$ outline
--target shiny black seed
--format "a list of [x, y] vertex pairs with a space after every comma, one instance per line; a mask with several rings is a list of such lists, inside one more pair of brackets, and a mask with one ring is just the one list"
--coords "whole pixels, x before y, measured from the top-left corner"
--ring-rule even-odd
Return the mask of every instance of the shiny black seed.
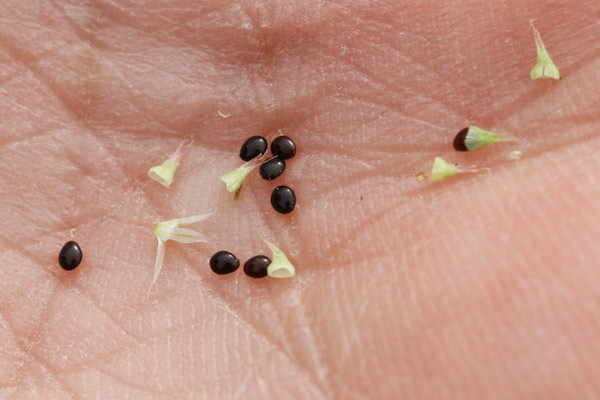
[[231, 253], [227, 251], [219, 251], [212, 256], [210, 260], [210, 266], [213, 272], [220, 275], [231, 273], [238, 269], [239, 265], [239, 260]]
[[246, 261], [244, 265], [244, 271], [247, 276], [254, 278], [262, 278], [267, 276], [267, 269], [271, 261], [269, 258], [263, 255], [258, 255], [253, 257]]
[[249, 161], [256, 157], [256, 156], [264, 154], [267, 150], [267, 142], [265, 138], [261, 136], [252, 136], [245, 141], [241, 148], [240, 153], [240, 158], [245, 161]]
[[271, 144], [271, 151], [273, 155], [279, 156], [282, 160], [293, 158], [296, 152], [296, 148], [295, 144], [289, 137], [285, 136], [278, 136]]
[[81, 263], [82, 259], [82, 251], [78, 244], [73, 241], [68, 241], [63, 247], [60, 252], [58, 260], [61, 267], [65, 270], [69, 271], [74, 269]]
[[284, 171], [286, 167], [285, 161], [279, 158], [280, 157], [276, 157], [262, 164], [259, 169], [259, 173], [262, 178], [266, 180], [272, 180], [276, 178], [281, 175]]
[[290, 213], [295, 208], [296, 200], [295, 194], [293, 190], [286, 186], [277, 186], [273, 191], [271, 197], [271, 203], [274, 209], [280, 213], [285, 214]]
[[457, 151], [468, 151], [468, 148], [466, 147], [465, 140], [469, 130], [469, 128], [468, 127], [463, 129], [458, 133], [454, 139], [453, 144], [454, 149]]

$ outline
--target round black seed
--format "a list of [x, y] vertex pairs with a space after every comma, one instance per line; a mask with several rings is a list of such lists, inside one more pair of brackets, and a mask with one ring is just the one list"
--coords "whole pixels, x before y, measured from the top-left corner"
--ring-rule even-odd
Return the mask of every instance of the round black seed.
[[68, 241], [63, 247], [60, 252], [58, 260], [61, 267], [65, 270], [70, 271], [74, 269], [81, 263], [82, 259], [82, 251], [78, 244], [73, 241]]
[[279, 158], [280, 157], [276, 157], [262, 164], [259, 169], [259, 173], [262, 178], [266, 180], [272, 180], [276, 178], [281, 175], [284, 171], [286, 167], [285, 161]]
[[213, 272], [220, 275], [231, 273], [238, 269], [239, 265], [239, 260], [231, 253], [227, 251], [219, 251], [212, 256], [210, 260], [210, 266]]
[[274, 209], [280, 213], [285, 214], [290, 213], [295, 208], [296, 200], [295, 194], [293, 190], [286, 186], [277, 186], [273, 191], [271, 197], [271, 203]]
[[468, 148], [466, 147], [465, 140], [468, 133], [469, 127], [462, 129], [455, 137], [453, 142], [453, 146], [456, 151], [468, 151]]
[[264, 154], [267, 150], [267, 142], [265, 138], [261, 136], [252, 136], [245, 141], [241, 148], [240, 153], [240, 158], [245, 161], [249, 161], [256, 157], [256, 156]]
[[271, 146], [271, 151], [273, 155], [279, 156], [282, 160], [293, 158], [296, 152], [296, 148], [295, 144], [289, 137], [285, 136], [280, 136], [272, 141]]
[[271, 261], [269, 258], [263, 255], [257, 255], [247, 260], [244, 266], [244, 271], [247, 276], [254, 278], [262, 278], [267, 276], [267, 269]]

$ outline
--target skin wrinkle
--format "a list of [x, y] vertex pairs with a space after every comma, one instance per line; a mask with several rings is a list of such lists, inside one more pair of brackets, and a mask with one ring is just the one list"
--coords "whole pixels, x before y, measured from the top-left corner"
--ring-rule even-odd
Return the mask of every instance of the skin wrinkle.
[[[66, 232], [66, 231], [79, 227], [71, 221], [69, 221], [68, 225], [64, 225], [59, 228], [55, 226], [53, 228], [54, 230], [61, 229]], [[80, 163], [78, 165], [77, 159], [68, 157], [66, 159], [76, 168], [80, 169], [83, 172], [85, 172], [86, 168], [82, 168]], [[40, 232], [38, 237], [46, 234], [50, 231], [46, 230], [47, 231]], [[90, 220], [88, 216], [88, 223], [93, 222], [97, 219], [92, 217]], [[18, 242], [13, 242], [10, 247], [18, 246]], [[116, 158], [112, 165], [119, 165]], [[101, 149], [103, 144], [97, 141], [97, 143]], [[97, 218], [104, 218], [107, 216], [103, 215]], [[122, 172], [121, 172], [122, 177], [126, 175]], [[34, 239], [37, 237], [30, 237], [30, 239]], [[119, 179], [119, 181], [123, 181], [123, 179]], [[112, 217], [109, 214], [108, 217]]]
[[[3, 48], [16, 60], [20, 61], [21, 64], [25, 66], [38, 81], [46, 86], [50, 91], [62, 103], [63, 107], [72, 117], [72, 121], [78, 121], [78, 119], [82, 119], [85, 121], [85, 113], [78, 114], [76, 111], [76, 106], [55, 84], [49, 77], [42, 72], [41, 68], [36, 65], [32, 62], [26, 61], [34, 58], [33, 54], [29, 53], [24, 49], [15, 45], [11, 39], [4, 37], [2, 41]], [[85, 47], [83, 51], [89, 50]], [[90, 96], [83, 94], [86, 98]]]
[[[234, 315], [241, 318], [245, 323], [253, 328], [258, 336], [266, 338], [268, 342], [274, 345], [276, 349], [280, 349], [283, 354], [287, 356], [290, 361], [299, 366], [301, 371], [303, 370], [302, 366], [294, 354], [289, 352], [282, 347], [280, 342], [275, 340], [271, 337], [266, 332], [255, 326], [253, 322], [243, 317], [238, 310], [233, 309], [223, 298], [218, 292], [213, 293], [209, 290], [203, 293], [211, 294], [212, 298], [219, 301], [223, 305]], [[101, 311], [112, 321], [116, 324], [116, 320], [110, 316], [107, 312], [94, 303], [93, 298], [82, 289], [79, 285], [71, 283], [69, 287], [74, 287], [80, 295], [88, 298], [94, 307]], [[121, 325], [116, 325], [128, 336], [133, 339], [132, 343], [138, 346], [146, 342], [132, 336]], [[119, 349], [93, 359], [104, 361], [109, 359], [114, 355], [120, 353]], [[307, 376], [321, 393], [324, 393], [320, 382], [316, 380], [309, 372]], [[153, 342], [161, 338], [166, 337], [173, 332], [185, 329], [173, 328], [173, 330], [168, 330], [161, 335], [152, 339]], [[185, 254], [181, 254], [183, 258], [188, 260], [188, 264], [192, 264]], [[64, 374], [69, 372], [62, 370], [56, 373]], [[80, 366], [82, 364], [74, 364], [72, 368]], [[58, 281], [60, 285], [63, 285], [61, 281]], [[183, 291], [188, 290], [184, 286]], [[40, 326], [43, 324], [43, 320], [39, 325]], [[125, 345], [126, 348], [131, 346]]]
[[[350, 235], [345, 241], [351, 249], [354, 242], [361, 242], [361, 237], [362, 233], [372, 226], [378, 225], [381, 220], [385, 220], [388, 216], [390, 211], [399, 209], [402, 203], [418, 194], [435, 194], [438, 189], [433, 187], [427, 187], [410, 192], [407, 192], [405, 197], [376, 213], [371, 215], [368, 221], [364, 222], [356, 229], [354, 234]], [[521, 161], [521, 163], [531, 160], [533, 161], [537, 158], [545, 156], [548, 152], [553, 151], [559, 148], [567, 148], [581, 145], [587, 142], [597, 142], [597, 138], [587, 138], [566, 144], [563, 143], [553, 148], [540, 150], [538, 154], [534, 154], [527, 158]], [[330, 256], [326, 259], [330, 261], [335, 260], [341, 264], [345, 261], [351, 261], [340, 257], [347, 250], [341, 246], [337, 251], [330, 252]], [[464, 177], [467, 182], [476, 178], [472, 177]], [[351, 259], [355, 261], [361, 261], [357, 259], [352, 254]], [[419, 199], [419, 203], [423, 203], [424, 199]]]
[[[22, 115], [28, 119], [26, 121], [22, 121], [19, 127], [23, 129], [21, 138], [15, 136], [15, 131], [18, 127], [10, 126], [9, 133], [5, 130], [0, 141], [0, 145], [5, 146], [4, 148], [8, 150], [14, 144], [31, 140], [50, 133], [54, 133], [62, 128], [55, 125], [62, 125], [63, 121], [59, 121], [51, 115], [40, 115], [43, 113], [35, 113], [29, 112], [25, 113], [19, 112], [25, 108], [20, 104], [15, 104], [16, 99], [12, 104], [5, 105], [6, 114], [2, 116], [6, 121], [5, 126], [7, 126], [11, 117], [13, 118], [17, 115]], [[23, 79], [18, 79], [18, 82], [5, 89], [9, 90], [12, 88], [21, 92], [17, 96], [26, 98], [28, 94], [40, 90], [39, 84], [32, 88], [30, 82], [25, 83]], [[52, 125], [47, 127], [41, 132], [39, 132], [40, 128], [35, 128], [42, 122]], [[29, 90], [20, 90], [21, 86], [26, 86]], [[20, 75], [24, 72], [19, 69], [18, 74]], [[39, 105], [43, 103], [37, 101], [35, 105]], [[15, 106], [19, 109], [16, 113], [14, 110]], [[7, 98], [6, 93], [2, 97]], [[22, 102], [25, 99], [21, 98]]]
[[[146, 399], [150, 394], [152, 399], [169, 399], [175, 397], [182, 397], [182, 393], [186, 392], [183, 390], [175, 390], [171, 391], [167, 394], [159, 393], [132, 383], [124, 382], [116, 376], [113, 376], [93, 367], [89, 367], [91, 371], [96, 371], [98, 375], [101, 375], [109, 378], [107, 384], [107, 388], [114, 391], [116, 385], [115, 383], [122, 385], [127, 388], [127, 393], [130, 398], [139, 398], [141, 392]], [[87, 393], [81, 394], [74, 392], [70, 395], [83, 397], [87, 395]], [[78, 378], [75, 373], [68, 378], [74, 380]], [[111, 393], [107, 394], [107, 398], [112, 398]], [[80, 382], [83, 379], [79, 379]]]
[[[338, 364], [341, 365], [345, 365], [349, 362], [353, 362], [350, 359], [350, 353], [349, 349], [354, 347], [361, 341], [365, 340], [365, 338], [358, 338], [353, 342], [351, 338], [342, 338], [339, 339], [338, 346], [345, 344], [347, 345], [342, 347], [344, 351], [336, 351], [339, 357]], [[368, 393], [360, 388], [354, 388], [353, 395], [349, 398], [363, 398], [368, 397]], [[353, 365], [353, 369], [360, 371], [359, 373], [367, 371], [364, 364], [359, 358], [358, 363], [354, 360]], [[342, 308], [340, 302], [337, 302], [333, 305], [335, 308], [331, 310], [332, 314], [336, 316], [342, 315]], [[343, 368], [339, 368], [337, 364], [330, 366], [331, 372], [331, 376], [334, 377], [340, 373]], [[337, 322], [341, 329], [346, 330], [352, 326], [342, 319]], [[369, 307], [365, 301], [362, 308]], [[357, 310], [357, 315], [361, 314], [361, 310]], [[344, 386], [342, 381], [339, 386]], [[358, 318], [358, 323], [360, 323], [360, 318]], [[336, 282], [334, 279], [332, 283]], [[343, 294], [346, 291], [342, 291]]]
[[556, 130], [563, 130], [566, 128], [578, 128], [584, 131], [593, 131], [593, 122], [592, 122], [595, 117], [595, 113], [591, 113], [589, 114], [585, 114], [580, 117], [580, 121], [575, 120], [571, 122], [572, 121], [567, 121], [562, 118], [558, 119], [554, 119], [550, 118], [546, 119], [540, 119], [535, 121], [531, 121], [532, 126], [539, 127], [539, 128], [543, 127], [545, 122], [553, 123], [558, 129]]
[[[31, 390], [23, 389], [24, 384], [19, 388], [20, 390], [14, 392], [8, 400], [18, 400], [24, 397], [25, 395], [23, 392], [27, 393], [28, 397], [32, 397], [37, 398], [42, 397], [41, 391], [45, 397], [52, 393], [56, 395], [57, 391], [55, 387], [50, 388], [48, 385], [47, 379], [36, 379], [35, 382], [31, 382], [31, 379], [26, 381], [29, 386], [37, 386]], [[71, 398], [73, 397], [66, 392], [59, 398]], [[51, 380], [52, 383], [56, 383], [61, 389], [62, 387], [59, 383]], [[37, 389], [37, 387], [43, 388], [44, 389]], [[35, 385], [32, 384], [35, 383]]]
[[[530, 94], [520, 97], [500, 110], [496, 110], [488, 115], [483, 117], [482, 120], [494, 119], [496, 115], [506, 115], [505, 119], [509, 119], [521, 111], [524, 107], [533, 103], [541, 99], [549, 93], [555, 93], [554, 87], [541, 87], [531, 90]], [[583, 64], [571, 73], [574, 75], [587, 66]], [[592, 59], [597, 60], [600, 56], [600, 51]], [[565, 80], [569, 78], [568, 75], [562, 79]], [[514, 112], [510, 112], [511, 109], [515, 110]]]
[[[385, 80], [377, 73], [370, 73], [369, 69], [362, 69], [356, 62], [352, 62], [351, 58], [346, 60], [349, 65], [353, 66], [355, 70], [359, 71], [367, 77], [367, 81], [373, 82], [377, 82], [384, 87], [397, 90], [396, 84]], [[401, 55], [401, 49], [398, 47], [391, 47], [407, 64], [414, 64], [419, 66], [423, 69], [418, 71], [414, 76], [420, 78], [421, 74], [427, 74], [431, 78], [437, 75], [436, 71], [431, 70], [431, 67], [418, 61], [417, 59]], [[428, 99], [436, 102], [451, 110], [456, 114], [461, 115], [466, 115], [465, 111], [457, 108], [457, 103], [452, 104], [445, 102], [442, 97], [428, 97]], [[423, 95], [422, 91], [417, 89], [415, 86], [403, 84], [401, 89], [408, 88], [414, 92]], [[389, 39], [387, 45], [394, 46], [394, 41]], [[390, 50], [385, 49], [386, 53]], [[444, 87], [448, 84], [444, 83]], [[378, 33], [378, 31], [373, 31]]]
[[[94, 302], [94, 297], [86, 292], [86, 290], [75, 282], [71, 281], [68, 286], [61, 280], [57, 276], [58, 274], [48, 270], [46, 271], [54, 278], [57, 283], [57, 287], [63, 287], [73, 289], [81, 296], [89, 300], [93, 307], [102, 313], [117, 327], [128, 337], [135, 343], [140, 341], [139, 339], [134, 337], [121, 326], [114, 317], [113, 317], [104, 309]], [[52, 371], [46, 364], [42, 363], [30, 346], [26, 346], [21, 349], [29, 349], [28, 353], [45, 369], [50, 371], [55, 376], [64, 371]], [[44, 316], [32, 330], [34, 332], [39, 331], [41, 327], [43, 327], [49, 317], [49, 313], [45, 312]], [[21, 252], [26, 258], [30, 258], [34, 257], [25, 250], [21, 250]], [[54, 295], [48, 299], [48, 305], [53, 304]], [[32, 345], [36, 348], [42, 342], [38, 341]], [[40, 260], [37, 264], [42, 265], [45, 263]]]
[[165, 398], [164, 396], [171, 395], [176, 395], [181, 394], [185, 390], [169, 390], [167, 393], [163, 392], [162, 393], [152, 389], [149, 389], [143, 386], [132, 381], [127, 381], [119, 376], [120, 375], [110, 373], [106, 371], [93, 366], [88, 367], [118, 382], [127, 387], [133, 388], [139, 390], [140, 392], [148, 394], [154, 396], [151, 398], [156, 398], [156, 395], [161, 395]]
[[[91, 7], [99, 13], [103, 17], [108, 19], [112, 22], [119, 26], [134, 29], [143, 36], [150, 36], [154, 39], [160, 40], [160, 42], [170, 47], [177, 46], [182, 42], [184, 46], [200, 50], [205, 46], [202, 41], [199, 41], [197, 37], [185, 38], [182, 39], [176, 35], [166, 35], [163, 30], [158, 31], [153, 25], [147, 27], [143, 24], [148, 24], [151, 19], [138, 16], [131, 15], [119, 8], [116, 3], [105, 1], [96, 1], [91, 3]], [[161, 13], [158, 9], [155, 13], [151, 11], [153, 17], [162, 17]], [[177, 23], [164, 17], [164, 22], [173, 22], [176, 26]], [[203, 17], [210, 21], [207, 15], [202, 13]], [[216, 49], [213, 53], [217, 54], [219, 53]], [[184, 33], [184, 31], [178, 31], [178, 33]], [[178, 48], [186, 48], [182, 46]]]
[[[358, 72], [365, 76], [366, 80], [370, 82], [374, 82], [384, 88], [392, 86], [391, 84], [380, 77], [380, 76], [374, 73], [370, 73], [366, 70], [361, 71], [360, 65], [354, 63], [349, 60], [344, 61], [355, 70], [354, 71]], [[437, 99], [432, 96], [428, 96], [418, 91], [414, 88], [409, 85], [403, 85], [403, 91], [407, 88], [429, 100], [433, 101], [459, 115], [464, 117], [468, 114], [461, 111], [449, 104], [445, 102], [441, 99]]]
[[[334, 186], [332, 185], [325, 190], [315, 191], [317, 192], [314, 198], [309, 200], [309, 205], [311, 200], [319, 200], [327, 198], [334, 192], [339, 192], [341, 187], [344, 187], [346, 183], [367, 182], [371, 179], [378, 177], [385, 178], [396, 178], [394, 171], [399, 170], [394, 168], [394, 165], [383, 165], [384, 168], [390, 167], [390, 171], [384, 174], [380, 173], [378, 175], [376, 171], [368, 171], [355, 173], [346, 175]], [[405, 194], [414, 194], [417, 190], [412, 190], [410, 191], [406, 191]], [[395, 205], [400, 204], [399, 200]], [[414, 176], [410, 176], [414, 179]], [[392, 186], [398, 186], [397, 184]]]
[[[49, 0], [48, 3], [54, 10], [58, 12], [67, 23], [73, 33], [75, 33], [77, 37], [82, 43], [86, 43], [92, 45], [96, 50], [100, 50], [105, 48], [105, 43], [99, 40], [98, 39], [97, 35], [88, 32], [80, 26], [71, 18], [67, 14], [64, 9], [57, 4], [55, 0]], [[92, 27], [91, 26], [88, 22], [88, 27]]]
[[[130, 23], [138, 19], [133, 20], [133, 19], [122, 25], [131, 26], [132, 24]], [[173, 39], [176, 39], [172, 37], [170, 37], [168, 42], [170, 46], [171, 45], [173, 44]], [[196, 44], [199, 42], [194, 39], [194, 44]]]
[[[349, 235], [345, 238], [345, 242], [349, 243], [360, 242], [362, 240], [357, 240], [369, 227], [377, 225], [381, 221], [387, 218], [391, 210], [395, 210], [398, 206], [396, 203], [390, 206], [371, 216], [367, 221], [363, 222], [355, 229], [353, 233]], [[323, 257], [324, 261], [331, 263], [334, 261], [344, 261], [340, 257], [346, 250], [340, 247], [336, 250], [329, 249], [328, 253], [328, 257]], [[340, 264], [339, 268], [343, 268]], [[354, 257], [351, 258], [354, 260]]]
[[[89, 131], [92, 131], [83, 121], [79, 121], [79, 115], [70, 108], [69, 103], [61, 94], [47, 77], [39, 71], [40, 70], [31, 63], [24, 61], [32, 56], [23, 57], [19, 57], [20, 52], [14, 47], [10, 41], [5, 38], [2, 42], [2, 46], [12, 55], [15, 60], [17, 60], [29, 70], [33, 76], [46, 86], [59, 102], [63, 105], [63, 109], [70, 115], [73, 122], [80, 124]], [[125, 176], [125, 172], [121, 171], [121, 175]]]
[[[94, 367], [89, 367], [92, 369], [103, 375], [107, 376], [127, 387], [132, 387], [137, 389], [145, 393], [153, 394], [153, 399], [157, 395], [156, 390], [151, 390], [144, 387], [138, 384], [122, 379], [118, 375], [112, 374], [104, 370]], [[186, 397], [191, 397], [195, 394], [184, 388], [181, 389], [171, 389], [165, 392], [161, 392], [157, 394], [163, 395], [162, 398], [171, 398], [174, 396], [181, 398], [186, 393], [189, 395]]]
[[[198, 287], [198, 282], [193, 282], [195, 283], [185, 285], [173, 290], [169, 292], [165, 292], [170, 298], [174, 297], [173, 295], [182, 292], [191, 292], [190, 289], [194, 289]], [[159, 334], [163, 336], [155, 336], [153, 339], [154, 342], [154, 338], [159, 339], [169, 334], [176, 333], [186, 328], [182, 325], [177, 325], [172, 328], [171, 327], [163, 329]], [[156, 304], [146, 302], [145, 303], [135, 304], [129, 307], [132, 310], [135, 306], [135, 310], [144, 311], [148, 311], [149, 309], [156, 308]], [[192, 327], [200, 324], [196, 323], [197, 319], [192, 319], [190, 323]], [[207, 320], [207, 318], [199, 318], [204, 324]], [[147, 342], [141, 342], [141, 344], [147, 344]]]
[[[59, 379], [57, 375], [47, 363], [36, 355], [29, 347], [22, 344], [20, 340], [18, 340], [14, 330], [11, 324], [8, 319], [4, 316], [0, 314], [0, 318], [2, 318], [9, 331], [13, 338], [13, 340], [17, 345], [18, 349], [23, 355], [23, 364], [19, 367], [15, 373], [19, 375], [20, 371], [25, 369], [27, 362], [32, 361], [45, 371], [47, 371], [49, 376], [67, 393], [72, 391], [69, 385], [65, 382]], [[34, 332], [37, 332], [37, 329], [34, 329]]]
[[[133, 336], [117, 323], [117, 319], [112, 316], [98, 304], [94, 301], [94, 297], [90, 294], [84, 288], [73, 281], [69, 282], [68, 285], [62, 280], [58, 278], [58, 273], [54, 273], [50, 270], [47, 270], [48, 274], [53, 277], [57, 284], [55, 287], [54, 293], [48, 300], [47, 308], [54, 303], [56, 288], [61, 287], [73, 290], [79, 295], [88, 300], [93, 307], [99, 311], [118, 328], [134, 343], [139, 341], [139, 339]], [[49, 314], [46, 310], [43, 314], [44, 316], [32, 330], [32, 331], [36, 332], [48, 322]], [[25, 250], [21, 250], [21, 253], [26, 257], [31, 259], [31, 255]], [[37, 343], [33, 343], [33, 347], [36, 347], [42, 343], [42, 341], [38, 341]], [[35, 357], [34, 348], [30, 348], [30, 353]], [[39, 264], [44, 265], [41, 261]]]
[[[226, 300], [225, 296], [217, 289], [213, 289], [215, 292], [209, 290], [205, 293], [211, 293], [215, 299], [217, 299], [234, 315], [238, 317], [253, 329], [257, 335], [264, 338], [289, 359], [290, 362], [297, 366], [299, 370], [304, 372], [309, 379], [322, 395], [328, 393], [323, 381], [322, 381], [318, 375], [311, 372], [314, 368], [314, 366], [311, 368], [303, 363], [300, 358], [298, 353], [285, 347], [282, 342], [269, 334], [269, 330], [263, 330], [252, 320], [243, 314], [240, 309], [233, 308]], [[191, 262], [185, 254], [181, 256], [191, 264]]]
[[5, 398], [13, 398], [13, 396], [18, 387], [19, 386], [15, 385], [13, 386], [0, 386], [0, 396], [2, 396]]
[[[133, 101], [128, 101], [127, 104], [132, 106], [133, 109], [141, 116], [149, 116], [150, 119], [158, 128], [172, 134], [178, 134], [177, 130], [176, 130], [165, 125], [161, 122], [151, 117], [149, 113], [141, 108]], [[116, 67], [110, 61], [106, 56], [102, 58], [107, 62], [109, 66], [115, 73], [120, 80], [127, 86], [128, 81], [121, 75]]]
[[3, 149], [7, 151], [7, 152], [11, 150], [12, 147], [16, 147], [33, 139], [38, 139], [41, 137], [51, 134], [50, 132], [41, 132], [41, 133], [31, 136], [29, 136], [25, 138], [16, 138], [12, 141], [9, 137], [6, 141], [0, 141], [0, 145]]
[[459, 313], [463, 314], [462, 313], [462, 312], [459, 311]]
[[[59, 227], [55, 227], [49, 228], [44, 231], [40, 232], [35, 236], [28, 235], [32, 242], [45, 237], [50, 233], [55, 232], [60, 232], [65, 234], [67, 237], [70, 230], [81, 228], [83, 225], [70, 224], [67, 226]], [[90, 223], [94, 223], [107, 218], [114, 218], [115, 222], [119, 220], [117, 218], [110, 215], [100, 215], [102, 216], [92, 217], [86, 220], [86, 226], [90, 224]], [[41, 265], [45, 264], [46, 259], [38, 257], [35, 257], [33, 253], [29, 252], [29, 257], [36, 262]], [[7, 248], [13, 248], [19, 246], [19, 241], [4, 240]], [[131, 224], [130, 227], [141, 228], [147, 229], [149, 227], [146, 226]], [[51, 269], [46, 271], [51, 272]]]
[[[421, 123], [431, 128], [438, 130], [445, 130], [443, 126], [434, 124], [419, 118], [409, 117], [405, 116], [401, 114], [402, 110], [394, 108], [387, 104], [376, 99], [369, 101], [365, 99], [361, 99], [361, 105], [368, 104], [377, 106], [383, 108], [382, 112], [390, 111], [397, 114], [397, 118], [404, 119], [409, 119], [415, 122]], [[368, 124], [372, 122], [378, 122], [378, 120], [382, 118], [380, 114], [374, 116], [370, 119], [365, 120], [363, 124]], [[334, 94], [333, 97], [328, 98], [327, 101], [331, 101], [333, 99], [342, 99], [342, 95]], [[410, 150], [419, 151], [420, 149], [415, 148]], [[352, 103], [355, 104], [356, 100], [352, 100]]]
[[[67, 111], [72, 111], [71, 114], [73, 115], [75, 120], [77, 119], [77, 113], [70, 108], [73, 108], [67, 99], [57, 90], [55, 85], [35, 67], [30, 63], [23, 62], [23, 64], [49, 88], [63, 103]], [[127, 83], [107, 57], [103, 57], [103, 58], [117, 75], [121, 79], [123, 79], [124, 83]], [[134, 102], [128, 102], [128, 104], [132, 105], [138, 112], [141, 115], [151, 116], [152, 115], [145, 110], [141, 110]], [[152, 119], [158, 126], [171, 132], [177, 132], [172, 129], [164, 125], [155, 119]], [[15, 48], [8, 47], [8, 51], [14, 52]], [[87, 128], [91, 130], [91, 125], [84, 123]]]
[[[259, 328], [257, 328], [251, 320], [242, 319], [246, 324], [253, 328], [257, 335], [266, 339], [267, 343], [270, 343], [276, 349], [284, 350], [278, 341], [270, 340], [268, 335], [264, 335]], [[240, 317], [239, 312], [232, 308], [217, 294], [211, 294], [213, 299], [218, 300], [232, 315]], [[176, 327], [165, 332], [160, 336], [152, 338], [151, 342], [156, 342], [162, 338], [169, 337], [171, 333], [189, 329], [186, 327]], [[113, 355], [119, 355], [121, 351], [114, 351], [114, 353], [108, 354], [99, 359], [95, 361], [103, 361], [112, 358]], [[280, 352], [290, 360], [294, 362], [296, 365], [301, 366], [293, 357], [285, 351]], [[317, 382], [313, 381], [316, 388], [320, 390]], [[104, 373], [105, 371], [96, 367], [95, 368]], [[305, 375], [312, 380], [309, 374]], [[212, 293], [209, 291], [205, 291], [205, 293]], [[183, 288], [184, 292], [187, 288]], [[299, 368], [301, 372], [303, 368]]]
[[[44, 369], [52, 372], [33, 352], [34, 347], [40, 344], [42, 340], [39, 337], [39, 331], [47, 319], [47, 312], [43, 310], [39, 319], [30, 330], [32, 330], [23, 341], [24, 342], [18, 341], [18, 345], [25, 355], [31, 353], [32, 359], [39, 364]], [[49, 304], [56, 295], [56, 289], [59, 285], [57, 283], [53, 288], [51, 293], [48, 298], [48, 302]], [[4, 316], [5, 321], [11, 329], [12, 333], [16, 337], [14, 330], [8, 319]], [[21, 250], [21, 254], [27, 258], [27, 255]], [[24, 360], [24, 366], [18, 370], [24, 369], [25, 364]]]
[[[21, 379], [18, 373], [19, 369], [23, 366], [27, 355], [19, 346], [16, 335], [13, 328], [6, 319], [1, 310], [0, 311], [0, 327], [2, 328], [1, 332], [3, 333], [2, 337], [4, 342], [5, 347], [6, 343], [17, 342], [17, 349], [11, 350], [9, 355], [14, 356], [18, 354], [20, 360], [11, 363], [12, 370], [10, 375], [6, 381], [15, 383], [13, 385], [2, 382], [0, 388], [16, 387], [21, 383]], [[1, 362], [6, 363], [4, 359]], [[16, 365], [16, 370], [13, 369]]]

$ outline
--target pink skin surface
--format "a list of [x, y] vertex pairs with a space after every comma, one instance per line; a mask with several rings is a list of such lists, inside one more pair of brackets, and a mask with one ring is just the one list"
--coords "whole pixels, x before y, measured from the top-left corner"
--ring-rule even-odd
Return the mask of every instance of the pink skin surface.
[[[0, 2], [0, 399], [597, 399], [600, 395], [600, 137], [600, 10], [594, 1], [402, 2], [396, 0], [343, 2], [297, 1], [90, 1], [35, 0]], [[218, 177], [241, 164], [238, 149], [250, 135], [276, 136], [279, 131], [295, 139], [299, 151], [281, 178], [269, 183], [252, 174], [236, 202]], [[281, 246], [299, 272], [291, 280], [252, 280], [240, 272], [216, 277], [207, 262], [215, 251], [228, 249], [244, 261], [255, 254], [271, 254], [256, 233]], [[192, 227], [208, 237], [210, 244], [167, 243], [165, 265], [149, 299], [145, 296], [152, 277], [156, 244], [151, 232], [158, 221], [214, 211], [217, 215]], [[454, 134], [469, 124], [515, 136], [519, 141], [494, 145], [473, 153], [456, 153], [451, 145]], [[563, 78], [559, 81], [528, 79], [537, 55], [528, 19], [537, 18], [536, 25]], [[435, 183], [414, 179], [417, 172], [430, 170], [435, 155], [464, 166], [488, 166], [492, 170]], [[164, 161], [184, 138], [196, 140], [182, 160], [170, 190], [147, 178], [147, 169]], [[289, 216], [275, 213], [268, 202], [273, 187], [284, 184], [295, 188], [298, 206]], [[56, 261], [61, 246], [75, 239], [85, 252], [82, 265], [73, 272], [62, 271]], [[506, 160], [512, 149], [524, 152], [520, 162]]]

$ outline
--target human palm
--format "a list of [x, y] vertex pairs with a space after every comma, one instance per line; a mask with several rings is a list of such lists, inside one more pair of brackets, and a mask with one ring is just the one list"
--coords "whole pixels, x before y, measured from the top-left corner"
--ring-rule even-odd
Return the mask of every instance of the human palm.
[[[264, 3], [219, 1], [87, 2], [5, 1], [0, 7], [1, 140], [0, 398], [24, 398], [385, 399], [522, 399], [596, 398], [600, 394], [598, 333], [599, 185], [599, 14], [595, 2], [424, 2], [371, 1], [342, 3], [273, 1]], [[272, 138], [281, 133], [294, 138], [299, 150], [281, 177], [271, 183], [251, 174], [236, 201], [218, 177], [239, 165], [238, 148], [252, 134]], [[278, 244], [297, 266], [294, 279], [250, 279], [240, 272], [225, 276], [212, 275], [207, 263], [212, 253], [226, 248], [244, 261], [255, 254], [270, 254], [257, 233]], [[168, 243], [164, 268], [147, 299], [156, 249], [152, 231], [158, 221], [214, 211], [217, 215], [194, 226], [211, 240], [205, 244]], [[466, 154], [453, 152], [452, 136], [468, 124], [505, 132], [518, 139]], [[490, 171], [433, 183], [414, 179], [438, 154], [461, 165], [490, 166]], [[533, 18], [564, 79], [558, 81], [529, 80], [536, 53], [527, 18]], [[194, 139], [169, 190], [148, 179], [147, 169], [162, 162], [184, 138]], [[283, 183], [295, 189], [298, 205], [292, 214], [280, 216], [268, 204], [272, 188]], [[83, 247], [84, 261], [76, 271], [62, 272], [56, 260], [62, 244], [74, 239]], [[511, 150], [523, 151], [520, 162], [506, 161]]]

